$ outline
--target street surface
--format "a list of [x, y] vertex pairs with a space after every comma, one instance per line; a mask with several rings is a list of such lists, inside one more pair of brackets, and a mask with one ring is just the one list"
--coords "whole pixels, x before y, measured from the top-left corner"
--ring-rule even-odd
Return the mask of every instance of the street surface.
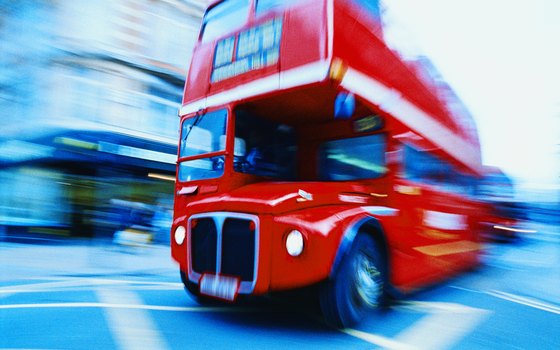
[[540, 232], [518, 242], [509, 244], [489, 244], [483, 266], [437, 286], [414, 295], [384, 311], [372, 313], [364, 322], [352, 329], [331, 329], [323, 323], [314, 308], [290, 304], [289, 298], [277, 300], [263, 298], [237, 306], [200, 306], [187, 296], [180, 281], [176, 265], [171, 261], [167, 246], [121, 247], [108, 242], [73, 240], [67, 241], [18, 243], [0, 242], [0, 349], [277, 349], [521, 349], [560, 349], [560, 244], [557, 227], [535, 226]]

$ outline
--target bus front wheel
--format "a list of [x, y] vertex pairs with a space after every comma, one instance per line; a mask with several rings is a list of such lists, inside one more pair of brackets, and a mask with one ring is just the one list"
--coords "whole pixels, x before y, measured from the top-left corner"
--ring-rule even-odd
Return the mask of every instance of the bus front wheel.
[[326, 322], [333, 326], [341, 328], [353, 326], [363, 318], [367, 312], [381, 305], [384, 292], [383, 260], [378, 246], [371, 236], [364, 234], [359, 234], [354, 241], [350, 250], [333, 276], [320, 287], [320, 299], [321, 309]]

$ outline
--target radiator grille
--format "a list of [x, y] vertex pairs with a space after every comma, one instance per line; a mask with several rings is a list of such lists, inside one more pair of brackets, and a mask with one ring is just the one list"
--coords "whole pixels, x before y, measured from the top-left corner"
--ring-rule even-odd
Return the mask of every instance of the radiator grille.
[[215, 222], [210, 218], [202, 218], [195, 221], [196, 225], [191, 228], [191, 257], [193, 270], [199, 273], [212, 272], [216, 272], [217, 252], [216, 248], [218, 239], [217, 228]]
[[241, 293], [251, 293], [256, 279], [256, 269], [258, 257], [258, 237], [259, 225], [257, 216], [245, 214], [221, 212], [196, 215], [190, 219], [190, 249], [191, 268], [189, 277], [193, 282], [197, 282], [202, 274], [207, 273], [235, 276], [241, 278]]
[[241, 277], [241, 281], [252, 281], [254, 277], [255, 245], [255, 235], [254, 224], [251, 220], [241, 219], [226, 219], [223, 226], [222, 237], [222, 248], [221, 271], [223, 274], [237, 276]]

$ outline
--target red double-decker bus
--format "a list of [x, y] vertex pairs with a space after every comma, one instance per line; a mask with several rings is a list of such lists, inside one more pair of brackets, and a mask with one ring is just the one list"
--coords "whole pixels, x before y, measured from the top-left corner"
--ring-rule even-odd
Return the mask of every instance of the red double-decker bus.
[[455, 109], [447, 94], [427, 79], [419, 66], [405, 62], [385, 44], [376, 1], [340, 0], [226, 0], [214, 2], [206, 11], [194, 52], [180, 111], [181, 125], [171, 246], [172, 256], [178, 263], [185, 288], [201, 301], [211, 297], [235, 302], [237, 295], [258, 295], [316, 285], [325, 320], [337, 326], [348, 326], [360, 320], [368, 310], [382, 303], [388, 296], [408, 293], [478, 264], [480, 247], [479, 233], [480, 203], [474, 198], [476, 180], [482, 172], [479, 141], [470, 115]]

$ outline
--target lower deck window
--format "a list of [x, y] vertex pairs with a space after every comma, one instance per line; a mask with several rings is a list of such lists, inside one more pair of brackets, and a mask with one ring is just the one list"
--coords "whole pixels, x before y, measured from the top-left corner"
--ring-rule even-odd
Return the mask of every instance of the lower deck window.
[[404, 177], [409, 180], [434, 186], [445, 191], [467, 195], [475, 195], [477, 181], [475, 177], [458, 170], [455, 166], [432, 153], [415, 148], [409, 145], [405, 145], [404, 150]]
[[321, 180], [330, 181], [343, 181], [359, 179], [378, 178], [385, 174], [387, 170], [385, 158], [386, 142], [386, 136], [383, 134], [372, 135], [350, 138], [328, 141], [322, 144], [319, 153], [319, 176]]

